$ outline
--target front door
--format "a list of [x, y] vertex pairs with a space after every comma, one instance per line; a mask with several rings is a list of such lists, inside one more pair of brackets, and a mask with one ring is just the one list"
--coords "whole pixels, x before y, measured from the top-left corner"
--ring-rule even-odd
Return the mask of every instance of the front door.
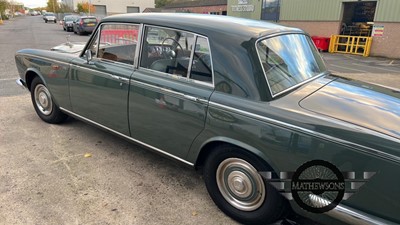
[[130, 136], [128, 121], [128, 104], [129, 80], [134, 70], [133, 64], [136, 47], [137, 37], [139, 25], [104, 24], [97, 32], [88, 48], [93, 54], [93, 58], [88, 62], [84, 56], [72, 62], [70, 74], [70, 96], [73, 112], [96, 123], [123, 134]]

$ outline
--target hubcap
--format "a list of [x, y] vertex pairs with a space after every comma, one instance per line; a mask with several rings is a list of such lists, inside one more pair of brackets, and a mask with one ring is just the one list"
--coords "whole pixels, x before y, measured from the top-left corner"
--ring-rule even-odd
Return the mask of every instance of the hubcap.
[[50, 115], [52, 111], [52, 103], [51, 96], [48, 90], [44, 85], [40, 84], [38, 84], [35, 88], [34, 93], [35, 103], [40, 112], [45, 115]]
[[234, 207], [243, 211], [253, 211], [259, 208], [262, 204], [264, 202], [266, 193], [264, 183], [261, 176], [255, 168], [251, 164], [244, 160], [237, 158], [228, 158], [221, 162], [216, 173], [216, 178], [218, 187], [225, 200]]

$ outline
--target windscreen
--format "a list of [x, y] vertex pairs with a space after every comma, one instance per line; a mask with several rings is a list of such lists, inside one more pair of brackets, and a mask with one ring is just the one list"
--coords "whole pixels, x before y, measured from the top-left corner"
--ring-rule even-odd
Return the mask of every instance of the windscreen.
[[274, 96], [308, 80], [326, 71], [325, 65], [313, 43], [308, 36], [301, 34], [288, 34], [260, 40], [257, 44], [257, 49], [272, 95]]

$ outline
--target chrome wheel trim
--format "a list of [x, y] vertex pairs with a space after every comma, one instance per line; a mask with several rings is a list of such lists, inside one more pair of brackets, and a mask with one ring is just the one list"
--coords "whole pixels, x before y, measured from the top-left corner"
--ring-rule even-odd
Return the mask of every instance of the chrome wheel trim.
[[53, 104], [50, 93], [46, 87], [42, 84], [39, 84], [35, 87], [34, 94], [35, 103], [40, 112], [44, 115], [49, 115], [52, 113], [53, 105]]
[[253, 211], [259, 208], [263, 203], [265, 199], [266, 193], [265, 185], [261, 176], [255, 168], [251, 164], [244, 160], [239, 158], [228, 158], [221, 162], [218, 167], [216, 173], [216, 179], [219, 190], [227, 202], [237, 209], [244, 211]]

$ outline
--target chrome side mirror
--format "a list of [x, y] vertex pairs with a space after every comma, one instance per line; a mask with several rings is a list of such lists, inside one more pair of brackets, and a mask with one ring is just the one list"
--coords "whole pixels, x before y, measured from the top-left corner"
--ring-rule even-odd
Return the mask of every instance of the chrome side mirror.
[[92, 56], [91, 49], [90, 51], [89, 49], [85, 51], [86, 63], [90, 65], [91, 64], [93, 64], [92, 60], [91, 62], [92, 58]]

